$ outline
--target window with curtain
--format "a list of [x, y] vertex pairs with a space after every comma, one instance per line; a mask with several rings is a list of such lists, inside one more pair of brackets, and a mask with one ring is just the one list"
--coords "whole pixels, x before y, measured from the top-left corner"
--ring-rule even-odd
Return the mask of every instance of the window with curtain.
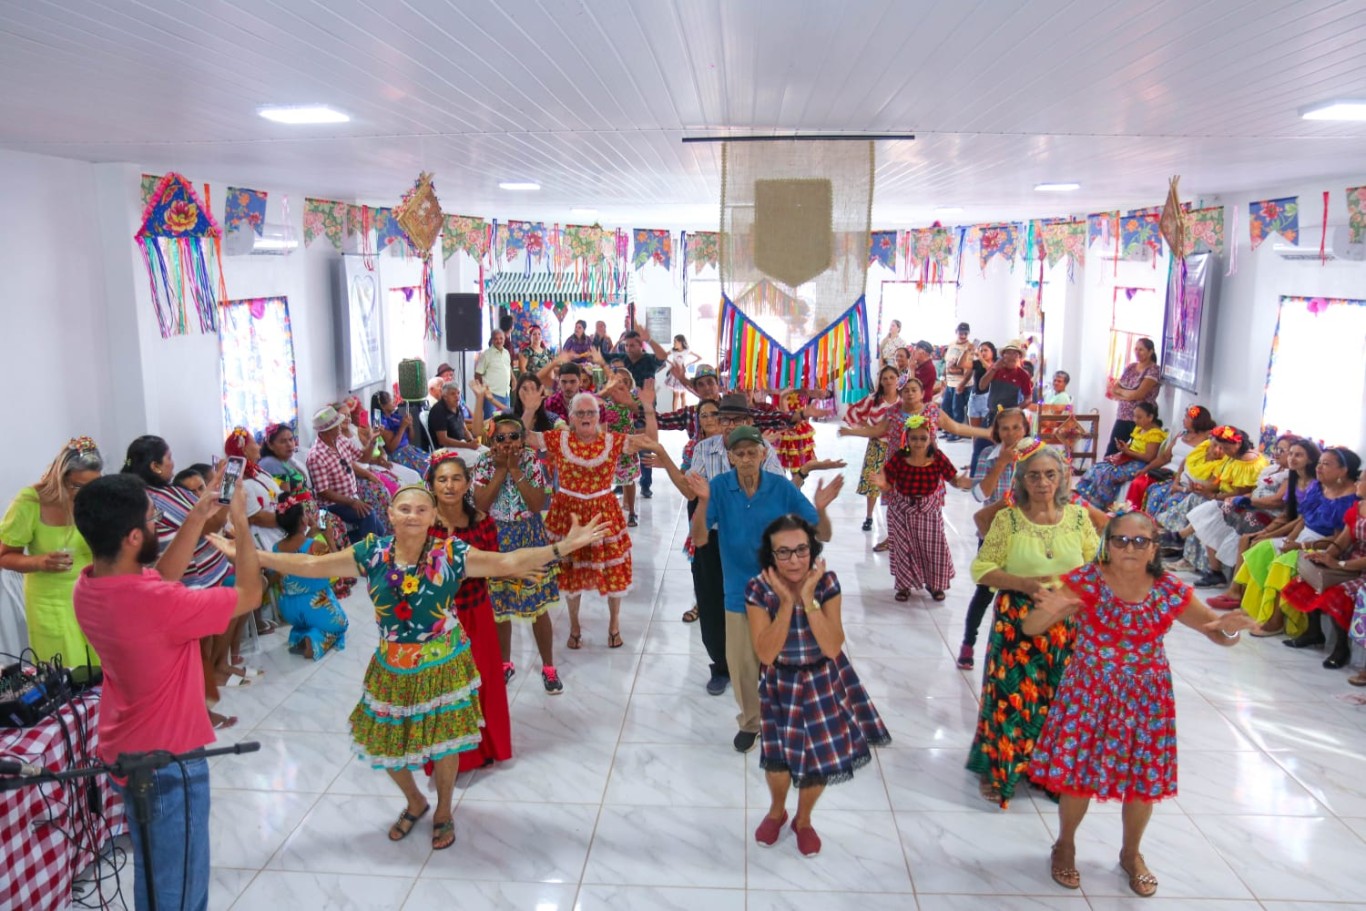
[[1163, 325], [1165, 298], [1156, 288], [1126, 287], [1114, 287], [1112, 299], [1112, 318], [1108, 359], [1108, 374], [1113, 379], [1117, 379], [1127, 365], [1135, 360], [1133, 349], [1138, 340], [1145, 337], [1152, 339], [1160, 352]]
[[1264, 398], [1263, 423], [1297, 435], [1353, 447], [1359, 444], [1361, 407], [1366, 389], [1366, 300], [1285, 296], [1281, 297], [1276, 334], [1273, 340]]
[[225, 433], [240, 425], [253, 432], [261, 431], [269, 423], [292, 423], [297, 421], [297, 389], [291, 325], [286, 297], [227, 301], [221, 309], [220, 352], [223, 382], [223, 409]]
[[425, 360], [425, 312], [419, 285], [389, 288], [385, 311], [386, 324], [385, 331], [388, 353], [388, 388], [398, 381], [398, 363], [405, 359]]
[[935, 345], [945, 344], [956, 338], [958, 285], [952, 282], [918, 284], [913, 282], [884, 281], [881, 285], [881, 326], [879, 334], [872, 324], [869, 328], [869, 336], [877, 334], [876, 345], [886, 335], [891, 320], [900, 319], [903, 325], [903, 337], [909, 344], [924, 338]]

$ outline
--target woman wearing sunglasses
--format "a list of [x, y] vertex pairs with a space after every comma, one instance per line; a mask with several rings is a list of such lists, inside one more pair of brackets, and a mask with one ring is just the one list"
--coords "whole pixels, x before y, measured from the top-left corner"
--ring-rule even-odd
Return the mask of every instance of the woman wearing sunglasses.
[[1080, 888], [1074, 837], [1092, 799], [1121, 801], [1123, 838], [1119, 861], [1132, 891], [1145, 898], [1157, 892], [1158, 882], [1146, 865], [1139, 846], [1155, 802], [1176, 795], [1177, 773], [1175, 706], [1171, 674], [1162, 640], [1176, 621], [1197, 630], [1219, 646], [1237, 644], [1241, 630], [1256, 626], [1251, 617], [1235, 612], [1221, 616], [1194, 596], [1192, 588], [1161, 568], [1156, 522], [1145, 513], [1131, 512], [1113, 518], [1103, 532], [1096, 560], [1062, 577], [1060, 589], [1040, 594], [1022, 627], [1025, 635], [1037, 635], [1067, 620], [1078, 629], [1073, 655], [1054, 698], [1028, 767], [1032, 781], [1059, 796], [1059, 836], [1051, 851], [1050, 876], [1070, 890]]

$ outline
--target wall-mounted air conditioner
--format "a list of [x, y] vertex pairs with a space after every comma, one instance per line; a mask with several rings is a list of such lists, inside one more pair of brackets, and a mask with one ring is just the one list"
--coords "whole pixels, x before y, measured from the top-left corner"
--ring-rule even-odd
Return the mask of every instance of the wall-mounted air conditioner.
[[[1323, 249], [1323, 258], [1327, 260], [1361, 261], [1366, 260], [1366, 243], [1351, 243], [1349, 230], [1345, 227], [1329, 227]], [[1299, 245], [1283, 243], [1276, 243], [1273, 250], [1280, 258], [1293, 261], [1320, 261], [1320, 243], [1324, 238], [1323, 230], [1309, 227], [1301, 232]]]
[[262, 226], [262, 232], [259, 236], [249, 225], [241, 225], [234, 229], [224, 232], [223, 241], [223, 252], [229, 256], [248, 255], [288, 255], [298, 247], [298, 240], [290, 225], [284, 224], [273, 224], [267, 223]]

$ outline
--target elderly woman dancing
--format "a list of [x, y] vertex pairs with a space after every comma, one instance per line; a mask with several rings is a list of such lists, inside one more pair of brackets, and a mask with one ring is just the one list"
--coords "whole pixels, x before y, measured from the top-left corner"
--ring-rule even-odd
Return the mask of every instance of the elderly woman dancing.
[[1141, 512], [1114, 517], [1104, 530], [1097, 560], [1062, 577], [1062, 590], [1040, 594], [1021, 628], [1026, 636], [1038, 636], [1064, 622], [1076, 625], [1075, 650], [1053, 700], [1029, 766], [1030, 779], [1060, 798], [1058, 839], [1051, 850], [1050, 871], [1054, 880], [1070, 890], [1080, 888], [1074, 837], [1092, 799], [1122, 801], [1123, 839], [1119, 860], [1131, 890], [1143, 898], [1155, 894], [1159, 883], [1145, 864], [1139, 845], [1155, 802], [1176, 795], [1177, 773], [1175, 703], [1171, 673], [1162, 640], [1176, 621], [1198, 630], [1218, 646], [1236, 645], [1241, 630], [1255, 625], [1251, 618], [1236, 614], [1219, 615], [1195, 598], [1189, 586], [1161, 568], [1155, 520]]
[[[394, 495], [389, 510], [394, 536], [379, 538], [371, 535], [340, 553], [319, 555], [260, 553], [261, 566], [279, 573], [324, 579], [358, 570], [366, 577], [381, 640], [365, 674], [362, 697], [350, 717], [352, 742], [358, 757], [387, 772], [403, 793], [408, 803], [389, 831], [391, 841], [403, 840], [430, 805], [415, 781], [413, 771], [432, 760], [437, 799], [431, 848], [448, 849], [455, 841], [452, 798], [459, 753], [477, 748], [483, 723], [477, 695], [481, 681], [453, 601], [465, 577], [519, 576], [536, 571], [602, 538], [603, 522], [572, 523], [558, 544], [503, 553], [483, 552], [454, 537], [440, 540], [429, 534], [436, 517], [436, 497], [424, 486], [406, 486]], [[231, 559], [235, 557], [236, 543], [215, 535], [212, 543]]]
[[1023, 625], [1034, 607], [1034, 598], [1062, 574], [1080, 567], [1095, 555], [1099, 538], [1085, 508], [1069, 503], [1068, 469], [1057, 450], [1041, 445], [1018, 462], [1013, 482], [1014, 504], [998, 513], [971, 568], [974, 580], [998, 590], [983, 679], [980, 715], [966, 767], [980, 777], [982, 797], [1007, 809], [1017, 784], [1028, 768], [1031, 752], [1071, 653], [1074, 630], [1070, 622], [1060, 622], [1035, 635], [1025, 633]]

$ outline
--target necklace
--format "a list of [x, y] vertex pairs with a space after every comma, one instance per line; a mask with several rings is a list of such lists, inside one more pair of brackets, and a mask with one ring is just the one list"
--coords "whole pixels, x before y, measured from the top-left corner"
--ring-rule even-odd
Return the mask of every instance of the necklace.
[[384, 575], [384, 580], [396, 598], [395, 615], [399, 620], [408, 620], [411, 616], [411, 609], [407, 599], [418, 592], [424, 567], [429, 569], [434, 557], [430, 548], [431, 539], [429, 535], [423, 542], [421, 551], [416, 562], [410, 565], [406, 564], [401, 567], [398, 563], [397, 543], [393, 541], [387, 549], [384, 559], [388, 567]]
[[1014, 530], [1039, 542], [1043, 548], [1046, 559], [1053, 559], [1055, 552], [1055, 539], [1061, 527], [1061, 517], [1056, 524], [1036, 524], [1020, 510], [1021, 517], [1025, 519], [1023, 527], [1017, 526]]

